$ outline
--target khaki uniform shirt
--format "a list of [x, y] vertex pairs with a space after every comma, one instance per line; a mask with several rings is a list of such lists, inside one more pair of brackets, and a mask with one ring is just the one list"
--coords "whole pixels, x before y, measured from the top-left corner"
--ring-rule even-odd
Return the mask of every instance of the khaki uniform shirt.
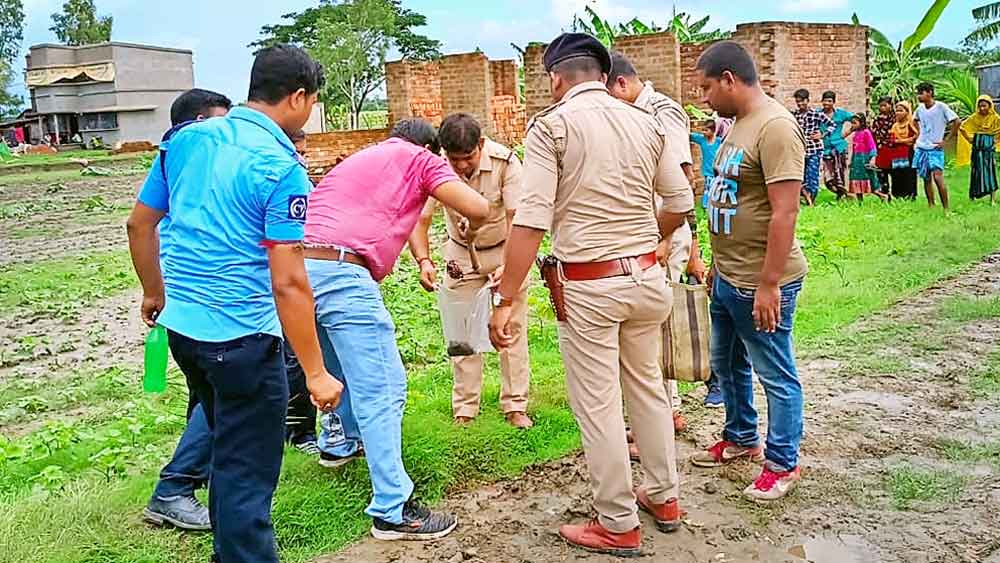
[[[482, 149], [479, 168], [471, 178], [461, 178], [470, 186], [486, 198], [491, 206], [487, 221], [475, 232], [475, 246], [480, 249], [494, 247], [504, 242], [508, 235], [507, 212], [516, 210], [521, 189], [522, 177], [522, 166], [514, 152], [505, 146], [487, 138]], [[460, 234], [458, 225], [464, 217], [449, 208], [445, 208], [446, 227], [450, 238], [464, 245], [468, 242]]]
[[[772, 209], [768, 195], [768, 184], [803, 178], [805, 154], [805, 139], [796, 119], [774, 99], [768, 97], [767, 102], [747, 116], [736, 121], [719, 149], [715, 164], [716, 177], [710, 189], [708, 214], [713, 253], [713, 264], [721, 276], [736, 287], [751, 289], [758, 287], [767, 249], [769, 227]], [[801, 278], [807, 273], [808, 267], [799, 243], [795, 239], [780, 283], [783, 285]]]
[[560, 102], [541, 112], [532, 119], [526, 136], [523, 192], [514, 221], [515, 225], [552, 232], [553, 254], [561, 261], [573, 263], [602, 261], [641, 255], [654, 251], [660, 238], [654, 207], [654, 193], [661, 195], [668, 211], [684, 214], [693, 208], [693, 196], [676, 156], [671, 151], [662, 126], [648, 112], [613, 98], [601, 82], [585, 82], [572, 88]]

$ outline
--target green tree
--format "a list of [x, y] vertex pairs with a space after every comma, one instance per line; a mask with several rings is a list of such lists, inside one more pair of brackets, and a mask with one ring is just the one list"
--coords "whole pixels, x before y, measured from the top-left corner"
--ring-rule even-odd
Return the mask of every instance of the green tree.
[[105, 42], [111, 39], [113, 16], [98, 16], [94, 0], [68, 0], [63, 5], [62, 12], [52, 14], [53, 25], [49, 30], [55, 33], [59, 41], [67, 45], [76, 46]]
[[[959, 51], [942, 47], [931, 46], [923, 47], [923, 42], [929, 36], [950, 0], [934, 0], [915, 30], [895, 47], [882, 32], [870, 26], [869, 31], [872, 62], [871, 70], [873, 85], [871, 92], [872, 106], [883, 96], [889, 96], [895, 99], [912, 99], [915, 94], [915, 88], [920, 82], [942, 75], [950, 70], [968, 68], [969, 56]], [[861, 25], [856, 13], [853, 18], [854, 25]]]
[[692, 22], [692, 16], [686, 13], [673, 11], [671, 19], [667, 27], [662, 28], [653, 22], [645, 23], [636, 18], [624, 23], [613, 25], [603, 18], [590, 6], [585, 6], [584, 11], [585, 19], [575, 14], [571, 29], [575, 31], [588, 33], [596, 37], [607, 46], [612, 46], [616, 37], [623, 35], [639, 35], [669, 31], [673, 33], [681, 43], [701, 43], [715, 41], [730, 37], [731, 33], [717, 29], [710, 31], [705, 31], [711, 16], [706, 16], [699, 20]]
[[1000, 2], [991, 2], [972, 10], [972, 14], [977, 23], [977, 27], [968, 35], [967, 40], [976, 41], [992, 41], [1000, 36]]
[[10, 117], [18, 112], [23, 101], [21, 97], [16, 95], [11, 91], [15, 76], [14, 61], [18, 58], [23, 38], [24, 14], [22, 0], [4, 0], [0, 5], [0, 118]]
[[302, 46], [324, 66], [327, 82], [320, 99], [329, 106], [344, 105], [349, 112], [351, 129], [361, 126], [361, 113], [368, 98], [385, 84], [385, 62], [389, 51], [394, 50], [405, 60], [429, 60], [440, 56], [440, 42], [415, 32], [414, 28], [426, 25], [426, 16], [402, 7], [399, 0], [346, 0], [339, 2], [322, 0], [319, 6], [283, 16], [289, 23], [265, 26], [261, 30], [262, 37], [250, 47], [264, 47], [280, 43], [290, 43]]

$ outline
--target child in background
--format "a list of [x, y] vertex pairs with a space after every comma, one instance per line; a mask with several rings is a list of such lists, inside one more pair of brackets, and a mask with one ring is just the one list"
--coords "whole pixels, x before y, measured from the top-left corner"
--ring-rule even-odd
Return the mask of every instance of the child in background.
[[710, 121], [702, 133], [695, 132], [690, 134], [690, 140], [694, 143], [698, 145], [701, 151], [701, 172], [704, 179], [704, 183], [705, 189], [702, 198], [702, 204], [703, 208], [707, 208], [708, 204], [708, 188], [714, 179], [714, 164], [717, 152], [723, 141], [716, 134], [719, 124], [715, 121]]
[[849, 194], [857, 198], [859, 203], [863, 201], [864, 194], [874, 193], [881, 198], [885, 197], [881, 192], [875, 161], [877, 149], [873, 134], [868, 127], [866, 115], [861, 113], [853, 115], [851, 122], [853, 139], [852, 143], [853, 155], [850, 166], [849, 187]]

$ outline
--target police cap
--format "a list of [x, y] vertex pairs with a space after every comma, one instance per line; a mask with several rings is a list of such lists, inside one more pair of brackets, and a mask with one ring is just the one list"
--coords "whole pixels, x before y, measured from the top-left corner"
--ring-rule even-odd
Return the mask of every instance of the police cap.
[[555, 65], [568, 59], [585, 56], [594, 58], [598, 60], [604, 73], [610, 72], [612, 63], [610, 53], [604, 45], [592, 35], [584, 33], [563, 33], [550, 43], [544, 52], [543, 59], [545, 70], [549, 73]]

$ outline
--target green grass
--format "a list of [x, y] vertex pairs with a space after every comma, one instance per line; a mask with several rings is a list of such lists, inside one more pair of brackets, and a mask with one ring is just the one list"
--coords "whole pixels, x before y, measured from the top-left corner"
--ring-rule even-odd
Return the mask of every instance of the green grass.
[[901, 464], [890, 469], [885, 478], [885, 487], [891, 496], [893, 506], [899, 510], [908, 510], [914, 507], [916, 503], [943, 503], [956, 500], [964, 488], [966, 480], [961, 476], [949, 471], [925, 469], [915, 467], [909, 464]]
[[968, 322], [1000, 318], [1000, 296], [984, 297], [955, 296], [944, 302], [941, 307], [943, 316], [951, 321]]
[[970, 463], [985, 462], [1000, 468], [1000, 442], [990, 442], [974, 443], [950, 439], [943, 439], [936, 445], [946, 459], [953, 461]]
[[131, 263], [127, 250], [116, 250], [93, 253], [37, 263], [16, 265], [0, 269], [0, 314], [15, 311], [38, 315], [43, 314], [61, 317], [71, 316], [82, 308], [99, 300], [113, 295], [138, 283], [131, 269]]
[[982, 369], [973, 374], [971, 383], [973, 391], [976, 395], [983, 397], [988, 397], [1000, 395], [1000, 349], [996, 349], [985, 358], [984, 364]]
[[[538, 424], [529, 432], [516, 432], [503, 422], [497, 403], [498, 381], [496, 356], [488, 358], [482, 416], [467, 429], [450, 424], [451, 375], [444, 353], [435, 297], [420, 290], [408, 259], [382, 287], [395, 322], [401, 353], [407, 365], [410, 391], [404, 426], [404, 459], [422, 497], [434, 502], [448, 490], [519, 473], [526, 465], [563, 456], [579, 447], [579, 435], [567, 404], [554, 324], [542, 288], [532, 289], [530, 335], [533, 371], [531, 413]], [[148, 428], [136, 436], [137, 459], [108, 478], [100, 468], [86, 469], [94, 451], [87, 441], [72, 442], [60, 451], [64, 458], [35, 460], [28, 469], [8, 478], [14, 482], [6, 499], [0, 499], [0, 560], [54, 562], [137, 561], [186, 563], [208, 559], [209, 538], [144, 528], [137, 516], [148, 496], [178, 428], [170, 418], [182, 411], [185, 394], [181, 385], [172, 385], [164, 399], [134, 398], [123, 415]], [[886, 206], [872, 200], [861, 207], [824, 205], [803, 211], [800, 230], [813, 268], [801, 297], [796, 330], [802, 352], [825, 350], [840, 337], [842, 329], [862, 316], [875, 313], [978, 260], [998, 247], [995, 227], [1000, 211], [966, 201], [961, 194], [968, 176], [949, 174], [955, 197], [955, 215], [948, 218], [918, 202]], [[353, 465], [341, 472], [327, 472], [297, 453], [287, 455], [273, 513], [283, 560], [295, 563], [338, 548], [363, 534], [368, 524], [361, 511], [370, 493], [364, 464]], [[0, 309], [35, 309], [40, 303], [20, 295], [41, 285], [53, 299], [57, 287], [79, 305], [134, 284], [125, 254], [103, 256], [107, 269], [93, 269], [101, 254], [86, 260], [69, 259], [0, 272]], [[896, 468], [885, 482], [902, 501], [943, 497], [953, 482], [943, 476]], [[113, 440], [118, 421], [96, 420], [89, 431]], [[6, 447], [38, 451], [36, 436], [31, 434]], [[889, 331], [919, 334], [919, 326], [900, 326]], [[161, 433], [154, 420], [157, 415], [168, 416]], [[52, 481], [50, 488], [36, 484]]]
[[92, 164], [98, 164], [126, 160], [133, 160], [141, 157], [144, 153], [127, 153], [116, 155], [107, 150], [76, 150], [72, 151], [59, 152], [55, 154], [38, 154], [24, 155], [0, 164], [0, 174], [6, 168], [12, 168], [24, 166], [46, 166], [70, 163], [74, 159], [85, 159]]

